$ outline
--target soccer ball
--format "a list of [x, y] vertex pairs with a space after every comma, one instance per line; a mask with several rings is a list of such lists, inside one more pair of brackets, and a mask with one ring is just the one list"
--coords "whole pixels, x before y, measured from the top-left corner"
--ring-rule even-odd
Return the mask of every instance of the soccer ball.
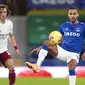
[[59, 44], [61, 42], [62, 38], [62, 34], [58, 31], [52, 31], [49, 35], [49, 40], [50, 40], [52, 44]]

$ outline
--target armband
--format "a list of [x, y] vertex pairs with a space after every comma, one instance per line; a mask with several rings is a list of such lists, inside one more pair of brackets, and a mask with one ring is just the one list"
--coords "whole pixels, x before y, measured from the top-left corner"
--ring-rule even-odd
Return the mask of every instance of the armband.
[[18, 48], [18, 46], [14, 46], [14, 49], [17, 50]]

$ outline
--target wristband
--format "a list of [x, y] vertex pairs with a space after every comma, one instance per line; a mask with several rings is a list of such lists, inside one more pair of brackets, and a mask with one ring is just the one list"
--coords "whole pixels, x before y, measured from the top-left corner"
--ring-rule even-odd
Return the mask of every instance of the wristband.
[[18, 48], [18, 46], [14, 46], [14, 49], [17, 50]]

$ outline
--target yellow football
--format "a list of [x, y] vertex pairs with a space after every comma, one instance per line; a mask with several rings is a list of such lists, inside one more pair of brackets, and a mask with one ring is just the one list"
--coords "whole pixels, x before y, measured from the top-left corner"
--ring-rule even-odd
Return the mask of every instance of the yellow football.
[[51, 43], [55, 44], [59, 44], [61, 42], [62, 38], [62, 34], [58, 31], [52, 31], [49, 35], [49, 39], [51, 42]]

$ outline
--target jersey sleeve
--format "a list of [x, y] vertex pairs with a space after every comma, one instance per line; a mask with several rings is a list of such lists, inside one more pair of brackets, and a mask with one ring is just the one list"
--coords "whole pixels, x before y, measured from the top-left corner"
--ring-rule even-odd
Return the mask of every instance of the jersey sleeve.
[[63, 35], [64, 34], [62, 29], [62, 25], [61, 25], [58, 31]]
[[13, 23], [11, 21], [10, 26], [10, 34], [13, 34]]

